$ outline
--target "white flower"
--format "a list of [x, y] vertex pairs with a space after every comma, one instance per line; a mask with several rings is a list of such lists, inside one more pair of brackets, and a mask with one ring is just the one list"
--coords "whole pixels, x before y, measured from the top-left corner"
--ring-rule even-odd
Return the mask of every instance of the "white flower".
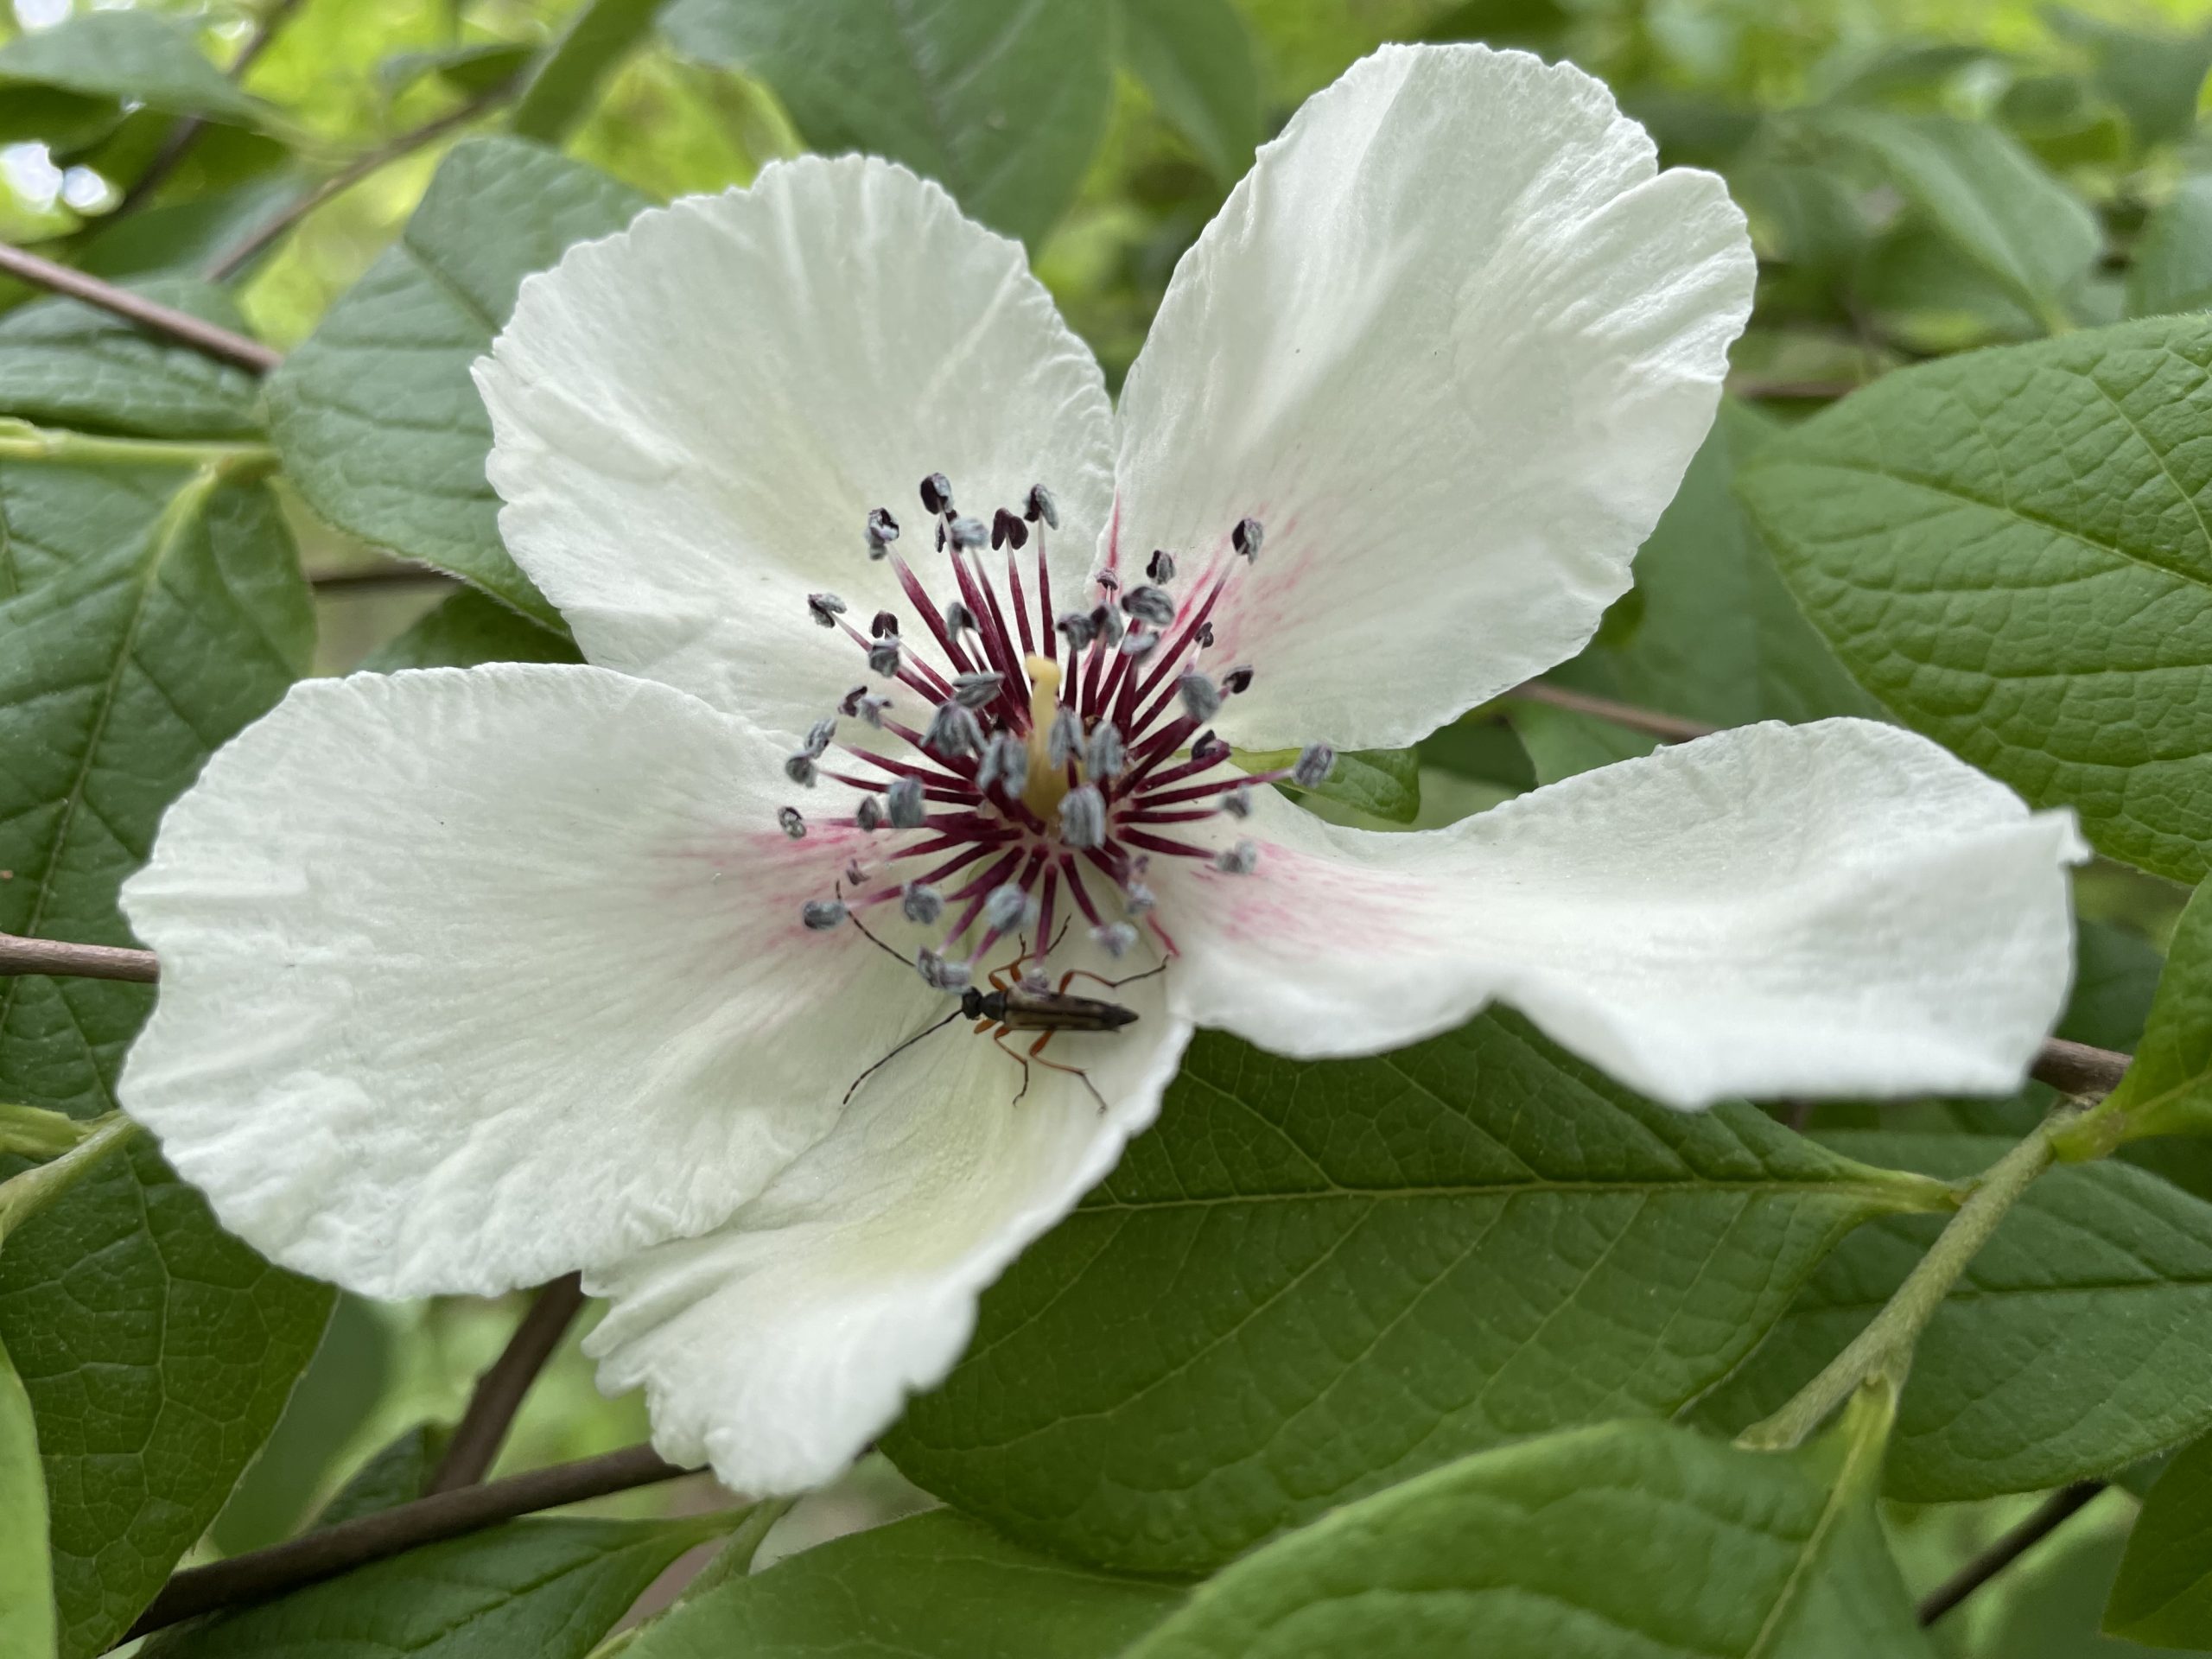
[[[122, 1095], [232, 1228], [279, 1262], [379, 1296], [505, 1290], [580, 1268], [613, 1309], [591, 1339], [607, 1388], [646, 1387], [659, 1447], [743, 1489], [792, 1491], [829, 1478], [962, 1351], [979, 1291], [1103, 1175], [1152, 1116], [1195, 1025], [1306, 1057], [1387, 1050], [1503, 1001], [1634, 1086], [1683, 1108], [1731, 1092], [2000, 1091], [2015, 1084], [2066, 988], [2072, 831], [1913, 735], [1864, 721], [1749, 728], [1571, 780], [1434, 834], [1365, 835], [1328, 827], [1220, 761], [1204, 727], [1244, 747], [1402, 746], [1584, 644], [1707, 429], [1754, 278], [1742, 220], [1712, 175], [1656, 170], [1651, 143], [1589, 78], [1522, 55], [1443, 47], [1380, 52], [1300, 112], [1179, 266], [1115, 420], [1097, 369], [1008, 243], [964, 220], [940, 189], [876, 161], [807, 159], [766, 169], [753, 188], [658, 210], [530, 280], [479, 381], [498, 435], [490, 467], [512, 555], [569, 619], [593, 667], [506, 666], [308, 683], [210, 763], [125, 899], [165, 980]], [[1023, 965], [1131, 1015], [1122, 1029], [999, 1046], [957, 1019], [853, 1085], [876, 1060]]]

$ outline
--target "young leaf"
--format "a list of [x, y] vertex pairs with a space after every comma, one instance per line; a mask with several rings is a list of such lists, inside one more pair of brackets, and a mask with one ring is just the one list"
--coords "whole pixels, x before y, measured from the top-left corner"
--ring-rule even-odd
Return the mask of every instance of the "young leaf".
[[[258, 385], [251, 372], [148, 333], [107, 312], [57, 297], [28, 304], [0, 316], [0, 414], [86, 430], [155, 436], [222, 438], [247, 435], [257, 428]], [[164, 278], [132, 284], [135, 292], [241, 333], [245, 325], [226, 290], [191, 279]]]
[[2171, 1460], [2150, 1491], [2127, 1541], [2105, 1615], [2103, 1628], [2113, 1634], [2162, 1647], [2212, 1648], [2212, 1436], [2186, 1447]]
[[1857, 678], [1907, 722], [2004, 779], [2039, 806], [2073, 804], [2101, 851], [2192, 884], [2212, 868], [2212, 701], [2203, 694], [2212, 656], [2212, 453], [2198, 439], [2212, 415], [2212, 317], [2158, 319], [1918, 366], [1885, 378], [1765, 447], [1742, 473], [1739, 487], [1798, 598]]
[[1112, 97], [1112, 7], [1097, 0], [1034, 0], [1015, 8], [997, 0], [944, 0], [924, 9], [880, 0], [820, 0], [798, 7], [772, 0], [673, 0], [662, 18], [664, 33], [678, 51], [707, 62], [741, 68], [771, 86], [811, 147], [824, 151], [857, 150], [889, 157], [943, 183], [971, 216], [1034, 245], [1068, 207], [1103, 136]]
[[1532, 702], [1515, 701], [1508, 706], [1507, 718], [1527, 753], [1538, 785], [1549, 784], [1574, 774], [1650, 753], [1659, 746], [1656, 737], [1584, 713]]
[[200, 52], [188, 24], [155, 11], [136, 9], [78, 11], [51, 28], [26, 33], [0, 47], [0, 85], [41, 86], [185, 115], [253, 125], [269, 113], [265, 105], [243, 92]]
[[2004, 284], [2030, 312], [2056, 325], [2064, 321], [2063, 298], [2088, 271], [2101, 248], [2101, 232], [2089, 208], [1999, 129], [1986, 122], [1836, 106], [1802, 117], [1810, 140], [1857, 157], [1920, 209], [1929, 223], [1962, 253]]
[[678, 1554], [719, 1535], [735, 1516], [721, 1515], [685, 1521], [521, 1520], [405, 1553], [178, 1633], [153, 1648], [159, 1659], [291, 1659], [309, 1650], [340, 1651], [355, 1659], [582, 1659]]
[[51, 1659], [56, 1651], [57, 1630], [49, 1549], [47, 1497], [32, 1405], [3, 1347], [0, 1349], [0, 1652], [22, 1659]]
[[548, 626], [559, 627], [559, 617], [507, 556], [498, 535], [496, 496], [484, 475], [491, 425], [468, 373], [509, 315], [523, 277], [556, 263], [570, 243], [619, 230], [647, 204], [640, 195], [589, 168], [516, 139], [478, 138], [459, 144], [443, 162], [406, 229], [268, 383], [270, 429], [294, 485], [321, 517], [361, 539], [467, 578]]
[[1116, 1569], [1179, 1574], [1205, 1571], [1344, 1501], [1499, 1440], [1606, 1416], [1673, 1414], [1738, 1363], [1834, 1243], [1866, 1217], [1931, 1202], [1930, 1186], [1840, 1160], [1739, 1103], [1683, 1115], [1639, 1100], [1554, 1048], [1516, 1016], [1497, 1014], [1389, 1057], [1297, 1064], [1213, 1034], [1196, 1039], [1154, 1130], [1132, 1144], [1115, 1173], [987, 1294], [969, 1352], [941, 1389], [916, 1401], [885, 1448], [916, 1483], [1027, 1544]]
[[1224, 184], [1233, 184], [1248, 168], [1262, 135], [1258, 77], [1249, 32], [1230, 0], [1120, 0], [1121, 41], [1129, 64], [1164, 116], [1180, 130]]
[[2200, 310], [2212, 305], [2212, 175], [2199, 174], [2183, 178], [2170, 198], [2150, 213], [2133, 251], [2126, 278], [2126, 311], [2130, 318]]
[[1390, 1659], [1478, 1652], [1487, 1659], [1923, 1659], [1931, 1653], [1885, 1541], [1874, 1505], [1882, 1427], [1862, 1404], [1831, 1434], [1791, 1454], [1750, 1452], [1662, 1423], [1621, 1421], [1542, 1437], [1470, 1457], [1347, 1507], [1230, 1567], [1128, 1652], [1128, 1659], [1297, 1659], [1343, 1653]]
[[2088, 50], [2099, 88], [2125, 113], [2140, 144], [2168, 143], [2185, 137], [2196, 124], [2199, 92], [2212, 67], [2212, 32], [2182, 35], [2130, 29], [2069, 7], [2053, 7], [2044, 14], [2055, 33]]
[[[1328, 776], [1310, 791], [1287, 785], [1297, 793], [1311, 793], [1394, 823], [1410, 823], [1418, 816], [1421, 802], [1418, 754], [1414, 750], [1345, 752], [1338, 754]], [[1295, 749], [1258, 753], [1236, 752], [1236, 764], [1250, 772], [1278, 770], [1295, 765], [1300, 752]]]
[[644, 1630], [622, 1659], [729, 1659], [730, 1656], [801, 1654], [810, 1659], [1111, 1659], [1182, 1600], [1179, 1588], [1116, 1577], [1036, 1555], [949, 1511], [934, 1511], [823, 1544], [751, 1577], [734, 1578], [685, 1602]]
[[586, 0], [531, 74], [508, 121], [511, 130], [518, 137], [556, 146], [583, 118], [603, 81], [651, 28], [663, 0]]
[[[1912, 1503], [1952, 1502], [2041, 1489], [2112, 1471], [2212, 1426], [2212, 1376], [2198, 1357], [2212, 1339], [2212, 1206], [2139, 1169], [2108, 1161], [2055, 1167], [2036, 1181], [1967, 1268], [1920, 1340], [1902, 1401], [1885, 1474], [1889, 1495]], [[1751, 1357], [1695, 1408], [1697, 1421], [1732, 1433], [1778, 1407], [1872, 1319], [1927, 1249], [1941, 1224], [1891, 1217], [1860, 1230], [1821, 1265]], [[1842, 1132], [1823, 1139], [1850, 1156], [1955, 1178], [1987, 1167], [2011, 1143], [1987, 1136]]]
[[475, 589], [463, 589], [444, 601], [361, 664], [365, 671], [382, 672], [435, 666], [467, 667], [493, 662], [577, 663], [582, 660], [572, 642]]
[[[99, 467], [10, 463], [0, 467], [0, 518], [12, 531], [0, 555], [0, 930], [112, 944], [132, 944], [115, 905], [119, 882], [143, 857], [162, 810], [195, 776], [213, 747], [270, 707], [304, 664], [312, 644], [312, 611], [289, 537], [267, 492], [191, 467]], [[143, 1143], [104, 1166], [10, 1238], [0, 1256], [0, 1331], [33, 1403], [50, 1497], [55, 1583], [65, 1659], [95, 1654], [116, 1640], [208, 1522], [271, 1427], [327, 1315], [329, 1292], [274, 1270], [216, 1227], [202, 1201]], [[0, 1098], [87, 1117], [112, 1109], [115, 1071], [152, 1001], [150, 988], [92, 980], [0, 978]]]
[[2107, 1103], [2106, 1109], [2126, 1120], [2128, 1137], [2175, 1134], [2212, 1135], [2212, 880], [2199, 887], [2180, 916], [2134, 1063]]

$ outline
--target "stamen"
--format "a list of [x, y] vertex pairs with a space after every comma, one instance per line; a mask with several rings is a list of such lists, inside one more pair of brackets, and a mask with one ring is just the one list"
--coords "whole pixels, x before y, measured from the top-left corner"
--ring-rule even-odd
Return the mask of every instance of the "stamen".
[[1192, 718], [1202, 721], [1211, 719], [1219, 710], [1222, 702], [1222, 692], [1207, 675], [1194, 668], [1186, 671], [1178, 682], [1179, 691], [1183, 705]]
[[922, 925], [931, 925], [939, 919], [944, 908], [944, 898], [936, 888], [920, 881], [911, 881], [901, 888], [901, 912], [906, 920]]
[[1119, 960], [1137, 943], [1138, 929], [1126, 922], [1117, 922], [1093, 929], [1090, 937], [1110, 957]]
[[938, 706], [922, 741], [922, 747], [948, 758], [971, 755], [980, 753], [982, 742], [982, 731], [974, 712], [958, 701], [950, 701]]
[[802, 815], [794, 808], [787, 805], [779, 809], [777, 816], [779, 827], [789, 838], [795, 840], [803, 839], [808, 831]]
[[1252, 563], [1255, 563], [1262, 543], [1264, 534], [1263, 525], [1256, 518], [1246, 517], [1239, 521], [1232, 532], [1232, 544], [1236, 552]]
[[1128, 913], [1133, 917], [1141, 916], [1154, 909], [1156, 904], [1156, 897], [1148, 887], [1139, 881], [1132, 880], [1124, 884], [1124, 893]]
[[1173, 621], [1176, 607], [1173, 597], [1161, 587], [1147, 584], [1130, 588], [1120, 600], [1121, 607], [1131, 616], [1156, 628], [1165, 628]]
[[1332, 770], [1337, 753], [1332, 747], [1323, 741], [1306, 746], [1292, 771], [1293, 780], [1302, 787], [1313, 788], [1325, 781]]
[[963, 516], [951, 519], [946, 527], [952, 547], [959, 550], [973, 550], [983, 547], [989, 541], [989, 530], [979, 518]]
[[884, 558], [889, 544], [898, 539], [900, 531], [898, 523], [887, 508], [871, 509], [867, 517], [864, 535], [868, 555], [873, 561]]
[[1233, 847], [1217, 855], [1214, 861], [1217, 868], [1225, 874], [1242, 875], [1250, 874], [1256, 866], [1259, 852], [1256, 843], [1249, 839], [1241, 839]]
[[1164, 584], [1173, 581], [1176, 568], [1176, 561], [1173, 555], [1163, 549], [1155, 549], [1147, 566], [1147, 577], [1154, 583]]
[[1060, 526], [1055, 496], [1046, 486], [1039, 483], [1033, 486], [1028, 493], [1025, 505], [1025, 517], [1033, 522], [1041, 518], [1048, 527], [1056, 529]]
[[1062, 842], [1077, 849], [1094, 849], [1102, 846], [1105, 838], [1106, 824], [1103, 797], [1095, 785], [1084, 785], [1068, 792], [1059, 803], [1060, 832]]
[[848, 611], [846, 602], [832, 593], [810, 593], [807, 599], [809, 609], [817, 625], [827, 629], [836, 626], [836, 618]]
[[922, 947], [917, 954], [917, 969], [925, 983], [934, 989], [959, 992], [968, 987], [972, 977], [966, 963], [947, 960], [928, 947]]
[[806, 901], [802, 907], [802, 921], [809, 931], [826, 931], [837, 927], [844, 921], [848, 912], [844, 904], [836, 899]]
[[1005, 675], [996, 671], [983, 671], [957, 676], [953, 682], [953, 698], [969, 710], [981, 710], [995, 699], [1005, 680]]
[[784, 764], [785, 775], [794, 784], [808, 788], [815, 787], [817, 771], [814, 758], [803, 752], [789, 755]]
[[976, 787], [988, 793], [995, 785], [1010, 798], [1020, 796], [1027, 783], [1028, 763], [1027, 746], [1007, 731], [1000, 731], [989, 736], [976, 771]]
[[990, 544], [994, 550], [1007, 546], [1018, 550], [1026, 545], [1029, 535], [1027, 526], [1020, 517], [1007, 509], [999, 508], [995, 513], [990, 537]]
[[879, 830], [883, 823], [882, 809], [874, 795], [871, 794], [863, 797], [855, 810], [855, 825], [863, 831], [872, 833]]
[[1008, 882], [993, 890], [987, 897], [983, 914], [987, 925], [993, 932], [1003, 933], [1033, 919], [1030, 896], [1023, 887]]
[[834, 716], [817, 721], [810, 728], [804, 741], [804, 751], [810, 758], [818, 759], [825, 753], [835, 738], [836, 725]]
[[1119, 643], [1119, 650], [1126, 657], [1133, 660], [1141, 660], [1158, 647], [1161, 641], [1161, 635], [1155, 632], [1130, 629]]
[[1085, 748], [1085, 771], [1093, 781], [1116, 779], [1125, 770], [1127, 763], [1126, 747], [1120, 729], [1110, 721], [1102, 721], [1092, 732]]
[[1072, 711], [1063, 704], [1052, 719], [1046, 749], [1048, 764], [1056, 770], [1065, 767], [1081, 751], [1081, 725]]
[[1055, 624], [1056, 631], [1067, 640], [1071, 658], [1077, 655], [1090, 644], [1096, 632], [1088, 613], [1071, 611], [1062, 614]]
[[1250, 788], [1248, 784], [1238, 784], [1221, 801], [1221, 810], [1241, 821], [1249, 818], [1253, 809]]
[[910, 775], [898, 778], [890, 785], [886, 794], [886, 806], [892, 826], [899, 830], [921, 828], [925, 817], [924, 790], [920, 779]]
[[953, 509], [952, 486], [943, 473], [934, 473], [924, 478], [919, 486], [920, 499], [926, 511], [934, 516], [950, 513]]
[[1221, 680], [1221, 688], [1225, 695], [1240, 695], [1249, 689], [1253, 681], [1254, 671], [1249, 664], [1240, 664], [1231, 668], [1224, 674]]

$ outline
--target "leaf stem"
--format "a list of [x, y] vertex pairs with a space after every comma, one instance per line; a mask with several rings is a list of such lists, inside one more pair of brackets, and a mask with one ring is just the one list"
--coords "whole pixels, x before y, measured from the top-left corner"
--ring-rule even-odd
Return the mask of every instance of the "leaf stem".
[[261, 342], [19, 248], [0, 243], [0, 270], [37, 287], [101, 308], [213, 358], [260, 375], [274, 369], [282, 360], [281, 354]]
[[158, 977], [155, 954], [148, 950], [33, 938], [0, 933], [0, 976], [40, 975], [152, 982]]
[[120, 1112], [112, 1112], [92, 1122], [83, 1139], [75, 1147], [45, 1163], [22, 1172], [0, 1184], [0, 1241], [48, 1206], [114, 1151], [126, 1145], [139, 1131], [140, 1125]]
[[1923, 1599], [1917, 1610], [1918, 1623], [1925, 1628], [1942, 1618], [2105, 1491], [2108, 1483], [2099, 1478], [2076, 1482], [2053, 1493], [2042, 1505]]
[[1685, 741], [1713, 734], [1722, 728], [1706, 722], [1649, 709], [1563, 687], [1537, 678], [1521, 683], [1502, 694], [1506, 698], [1541, 703], [1589, 715], [1671, 742]]
[[113, 436], [38, 427], [19, 419], [0, 417], [0, 460], [30, 461], [69, 465], [164, 465], [202, 467], [225, 476], [263, 471], [276, 464], [276, 452], [267, 444], [241, 442], [203, 442]]
[[1865, 1381], [1887, 1376], [1901, 1389], [1916, 1340], [1966, 1268], [2029, 1185], [2055, 1160], [2050, 1135], [2056, 1124], [2046, 1121], [1980, 1176], [1934, 1245], [1875, 1317], [1821, 1371], [1774, 1414], [1745, 1431], [1737, 1442], [1747, 1449], [1780, 1451], [1796, 1446]]
[[432, 1496], [308, 1533], [274, 1546], [175, 1573], [124, 1636], [125, 1642], [193, 1617], [244, 1601], [265, 1599], [422, 1546], [467, 1534], [527, 1514], [672, 1479], [695, 1471], [664, 1461], [645, 1444], [594, 1457]]

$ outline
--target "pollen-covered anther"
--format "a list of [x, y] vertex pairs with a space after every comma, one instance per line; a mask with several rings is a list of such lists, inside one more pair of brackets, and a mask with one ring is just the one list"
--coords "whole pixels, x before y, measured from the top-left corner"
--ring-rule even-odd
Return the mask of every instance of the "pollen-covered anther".
[[1053, 715], [1047, 737], [1046, 757], [1048, 764], [1055, 769], [1063, 768], [1083, 750], [1083, 739], [1080, 721], [1071, 709], [1062, 705]]
[[918, 487], [919, 497], [925, 510], [933, 515], [947, 514], [953, 511], [954, 501], [951, 483], [943, 473], [934, 473], [924, 478]]
[[1235, 818], [1241, 820], [1249, 818], [1253, 809], [1251, 792], [1249, 785], [1240, 784], [1224, 796], [1221, 801], [1221, 810]]
[[1240, 695], [1249, 688], [1254, 679], [1254, 671], [1249, 664], [1236, 664], [1227, 671], [1221, 676], [1220, 687], [1224, 695]]
[[1028, 529], [1020, 516], [1005, 508], [995, 511], [991, 531], [990, 544], [994, 550], [1008, 545], [1018, 550], [1025, 546], [1028, 538]]
[[1193, 669], [1185, 671], [1178, 682], [1178, 693], [1184, 707], [1192, 719], [1201, 721], [1210, 719], [1219, 710], [1222, 702], [1221, 690], [1211, 678], [1200, 671]]
[[970, 971], [966, 963], [948, 960], [926, 946], [917, 951], [916, 969], [925, 983], [934, 989], [956, 992], [966, 988], [970, 982]]
[[1122, 654], [1136, 660], [1142, 660], [1160, 645], [1162, 636], [1156, 632], [1131, 628], [1120, 641], [1118, 648]]
[[994, 932], [1003, 933], [1034, 922], [1035, 908], [1028, 892], [1018, 884], [1006, 883], [992, 890], [985, 899], [982, 915], [987, 926]]
[[804, 925], [810, 931], [826, 931], [836, 928], [844, 921], [848, 913], [846, 906], [842, 902], [834, 899], [806, 901], [802, 906], [801, 914]]
[[976, 771], [976, 785], [986, 793], [995, 788], [1011, 798], [1020, 795], [1027, 780], [1028, 758], [1027, 744], [1007, 731], [995, 732], [987, 741]]
[[1235, 551], [1252, 563], [1255, 563], [1262, 543], [1264, 534], [1263, 525], [1256, 518], [1246, 517], [1239, 521], [1232, 531], [1231, 539]]
[[1084, 764], [1087, 773], [1094, 780], [1117, 779], [1125, 770], [1127, 764], [1126, 744], [1120, 730], [1111, 721], [1102, 721], [1092, 731], [1084, 748]]
[[901, 890], [901, 913], [908, 921], [923, 925], [933, 925], [941, 917], [944, 908], [944, 899], [938, 889], [925, 883], [908, 882]]
[[885, 792], [885, 805], [889, 822], [894, 830], [918, 829], [925, 820], [925, 801], [923, 785], [918, 779], [907, 776], [896, 779]]
[[951, 543], [957, 550], [971, 550], [982, 548], [988, 543], [990, 535], [988, 528], [978, 518], [964, 516], [951, 519], [947, 527]]
[[871, 643], [867, 652], [867, 660], [871, 671], [887, 677], [897, 677], [903, 664], [900, 643], [896, 634], [877, 638]]
[[784, 773], [793, 784], [808, 788], [815, 787], [817, 780], [816, 757], [804, 752], [799, 752], [788, 756], [784, 763]]
[[1056, 498], [1046, 486], [1040, 483], [1031, 486], [1025, 501], [1024, 516], [1033, 523], [1040, 518], [1047, 527], [1057, 529], [1059, 524]]
[[1176, 569], [1175, 556], [1165, 549], [1155, 549], [1147, 564], [1147, 575], [1152, 582], [1163, 584], [1173, 581]]
[[953, 681], [954, 698], [963, 706], [971, 710], [980, 710], [988, 706], [997, 695], [1006, 677], [999, 672], [987, 671], [958, 675]]
[[882, 809], [876, 797], [873, 794], [863, 796], [855, 809], [855, 820], [856, 826], [864, 832], [874, 832], [880, 829], [884, 822]]
[[779, 809], [777, 815], [779, 825], [785, 836], [793, 840], [804, 839], [807, 833], [807, 828], [803, 817], [796, 808], [786, 805]]
[[1163, 628], [1173, 623], [1176, 608], [1173, 598], [1162, 588], [1147, 583], [1133, 588], [1122, 595], [1120, 601], [1121, 608], [1132, 617], [1155, 628]]
[[1137, 928], [1127, 922], [1116, 922], [1094, 928], [1090, 934], [1091, 939], [1112, 958], [1120, 959], [1136, 944], [1139, 936]]
[[1141, 916], [1154, 908], [1158, 900], [1150, 887], [1141, 881], [1132, 880], [1126, 883], [1124, 888], [1124, 903], [1128, 914], [1133, 918]]
[[1249, 839], [1240, 839], [1234, 846], [1217, 854], [1214, 861], [1216, 868], [1225, 874], [1238, 875], [1249, 874], [1258, 863], [1259, 851], [1256, 843]]
[[975, 617], [964, 603], [956, 600], [948, 604], [944, 613], [946, 630], [957, 639], [963, 636], [978, 636], [980, 632]]
[[824, 628], [836, 626], [836, 618], [848, 611], [847, 604], [836, 594], [828, 593], [810, 593], [807, 599], [810, 613], [817, 625]]
[[961, 702], [954, 699], [938, 705], [922, 738], [924, 747], [938, 754], [950, 759], [978, 754], [982, 746], [983, 734], [974, 711]]
[[1096, 636], [1096, 630], [1089, 614], [1082, 612], [1068, 612], [1061, 614], [1055, 624], [1057, 630], [1067, 642], [1071, 657], [1077, 655], [1089, 645]]
[[804, 743], [804, 752], [811, 758], [817, 759], [826, 753], [835, 738], [836, 724], [835, 717], [826, 717], [817, 721], [810, 727]]
[[1104, 843], [1106, 830], [1106, 817], [1103, 795], [1096, 786], [1086, 784], [1069, 791], [1059, 803], [1060, 838], [1066, 845], [1079, 849], [1096, 849]]
[[867, 517], [864, 532], [865, 545], [868, 556], [873, 560], [880, 560], [886, 556], [889, 544], [896, 541], [900, 534], [899, 524], [887, 508], [871, 509]]
[[1314, 788], [1325, 780], [1332, 771], [1336, 759], [1336, 750], [1326, 742], [1318, 742], [1307, 746], [1302, 750], [1293, 769], [1293, 781], [1303, 788]]

